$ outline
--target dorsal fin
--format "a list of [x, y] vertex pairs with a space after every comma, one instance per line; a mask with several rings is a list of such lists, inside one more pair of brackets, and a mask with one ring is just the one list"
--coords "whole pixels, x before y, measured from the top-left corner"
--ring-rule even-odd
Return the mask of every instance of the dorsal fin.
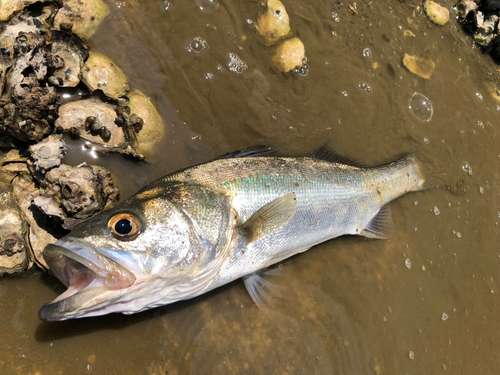
[[322, 146], [311, 154], [311, 157], [332, 162], [351, 166], [361, 168], [367, 167], [362, 164], [347, 157], [339, 155], [326, 146]]
[[236, 158], [255, 157], [262, 157], [277, 156], [278, 150], [274, 148], [263, 145], [259, 145], [261, 146], [256, 146], [232, 152], [226, 153], [216, 159]]

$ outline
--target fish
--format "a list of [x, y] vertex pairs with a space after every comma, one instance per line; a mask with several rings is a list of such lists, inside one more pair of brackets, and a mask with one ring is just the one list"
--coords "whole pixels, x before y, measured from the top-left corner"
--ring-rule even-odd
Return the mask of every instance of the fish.
[[383, 240], [395, 232], [388, 203], [406, 193], [422, 190], [425, 182], [420, 164], [414, 156], [408, 155], [385, 165], [369, 168], [342, 159], [325, 146], [308, 156], [298, 157], [279, 156], [273, 148], [259, 146], [226, 154], [217, 159], [170, 174], [149, 184], [111, 210], [99, 214], [79, 224], [67, 235], [44, 249], [43, 255], [54, 276], [67, 287], [66, 291], [39, 310], [39, 318], [44, 321], [57, 321], [115, 313], [131, 314], [195, 297], [242, 277], [251, 297], [258, 304], [263, 303], [258, 274], [271, 266], [325, 241], [344, 235], [356, 235]]

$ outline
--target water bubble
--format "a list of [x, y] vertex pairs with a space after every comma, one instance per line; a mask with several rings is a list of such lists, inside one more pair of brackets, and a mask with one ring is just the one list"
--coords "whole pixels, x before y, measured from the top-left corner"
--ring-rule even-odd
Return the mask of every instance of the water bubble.
[[338, 14], [334, 12], [333, 11], [332, 16], [333, 21], [338, 23], [340, 20], [340, 18]]
[[371, 85], [367, 83], [362, 81], [363, 82], [360, 82], [358, 86], [364, 91], [368, 92], [366, 93], [371, 93], [372, 91], [372, 87]]
[[332, 36], [337, 37], [338, 33], [337, 35], [337, 32], [332, 30], [331, 32]]
[[209, 48], [208, 44], [205, 40], [200, 37], [196, 37], [191, 40], [192, 41], [185, 42], [184, 47], [185, 51], [190, 54], [194, 56], [199, 56], [203, 52]]
[[412, 263], [411, 265], [411, 261], [408, 257], [405, 261], [405, 264], [408, 269], [411, 269]]
[[482, 121], [478, 121], [478, 125], [479, 127], [484, 129], [484, 123]]
[[119, 9], [124, 7], [126, 6], [126, 2], [124, 1], [118, 1], [117, 0], [116, 5]]
[[170, 1], [163, 0], [159, 2], [160, 8], [163, 11], [168, 13], [171, 9], [172, 5]]
[[448, 314], [444, 313], [442, 313], [442, 315], [441, 319], [444, 321], [446, 321], [448, 318]]
[[459, 238], [463, 237], [461, 236], [463, 235], [459, 232], [456, 232], [456, 236]]
[[219, 5], [219, 1], [217, 0], [195, 0], [195, 3], [201, 11], [207, 13], [211, 13], [215, 11], [218, 7]]
[[483, 99], [483, 97], [481, 93], [477, 92], [475, 95], [478, 100], [482, 101]]
[[248, 69], [247, 65], [237, 54], [233, 53], [229, 53], [227, 57], [227, 65], [229, 70], [234, 73], [239, 75], [243, 72]]
[[349, 94], [345, 91], [341, 91], [343, 92], [341, 93], [343, 97], [347, 97], [348, 95]]
[[213, 73], [205, 73], [205, 79], [208, 81], [213, 81], [215, 77]]
[[440, 212], [439, 208], [436, 206], [435, 205], [433, 211], [436, 216], [440, 214]]
[[432, 101], [421, 93], [415, 92], [411, 98], [409, 102], [409, 108], [412, 114], [418, 119], [426, 122], [430, 121], [433, 115], [434, 110]]
[[465, 161], [462, 166], [462, 170], [465, 172], [470, 176], [472, 175], [472, 169], [468, 162]]
[[367, 58], [372, 58], [372, 52], [370, 48], [365, 48], [363, 51], [363, 56]]

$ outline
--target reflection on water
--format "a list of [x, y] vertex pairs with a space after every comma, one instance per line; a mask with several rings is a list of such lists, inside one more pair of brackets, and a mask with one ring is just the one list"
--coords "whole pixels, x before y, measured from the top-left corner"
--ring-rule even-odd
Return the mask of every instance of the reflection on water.
[[[0, 279], [0, 333], [3, 344], [0, 354], [0, 374], [51, 374], [55, 373], [156, 374], [495, 374], [500, 364], [496, 348], [500, 346], [498, 226], [500, 222], [498, 126], [500, 115], [485, 83], [498, 78], [497, 68], [488, 57], [471, 48], [471, 41], [453, 20], [442, 28], [431, 24], [419, 8], [407, 2], [357, 2], [356, 15], [344, 3], [284, 1], [295, 34], [304, 42], [309, 68], [307, 77], [276, 75], [270, 65], [275, 48], [263, 46], [252, 28], [263, 9], [260, 1], [110, 1], [111, 15], [91, 41], [93, 48], [120, 63], [132, 86], [152, 97], [165, 121], [168, 135], [150, 163], [135, 162], [118, 155], [90, 155], [81, 151], [81, 142], [72, 144], [66, 161], [75, 164], [83, 160], [102, 163], [117, 175], [127, 196], [154, 178], [236, 149], [259, 144], [273, 145], [292, 155], [306, 154], [326, 142], [338, 152], [372, 166], [397, 158], [401, 153], [412, 152], [424, 163], [430, 190], [402, 197], [391, 205], [398, 234], [386, 241], [372, 241], [357, 237], [346, 237], [325, 243], [289, 260], [270, 278], [277, 291], [269, 310], [258, 310], [239, 281], [197, 298], [132, 316], [116, 315], [58, 323], [43, 323], [36, 318], [39, 307], [56, 296], [61, 286], [38, 272]], [[400, 62], [405, 53], [432, 59], [437, 67], [427, 81], [408, 72]], [[235, 54], [247, 67], [234, 75], [228, 66], [228, 54]], [[424, 99], [408, 107], [415, 92], [432, 99], [433, 114]], [[202, 40], [209, 46], [200, 53], [186, 53], [186, 40], [194, 51]]]

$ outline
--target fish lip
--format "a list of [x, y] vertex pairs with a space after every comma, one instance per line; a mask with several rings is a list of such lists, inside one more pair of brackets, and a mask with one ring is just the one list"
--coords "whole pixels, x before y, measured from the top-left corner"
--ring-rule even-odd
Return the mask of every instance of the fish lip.
[[[43, 253], [44, 258], [55, 276], [68, 288], [64, 293], [42, 307], [38, 314], [40, 319], [44, 321], [57, 321], [81, 317], [90, 312], [106, 307], [115, 300], [119, 298], [119, 291], [127, 288], [134, 284], [136, 278], [134, 274], [114, 260], [101, 253], [85, 242], [76, 238], [65, 237], [54, 244], [47, 245]], [[117, 291], [113, 298], [98, 298], [103, 294], [109, 291]]]

